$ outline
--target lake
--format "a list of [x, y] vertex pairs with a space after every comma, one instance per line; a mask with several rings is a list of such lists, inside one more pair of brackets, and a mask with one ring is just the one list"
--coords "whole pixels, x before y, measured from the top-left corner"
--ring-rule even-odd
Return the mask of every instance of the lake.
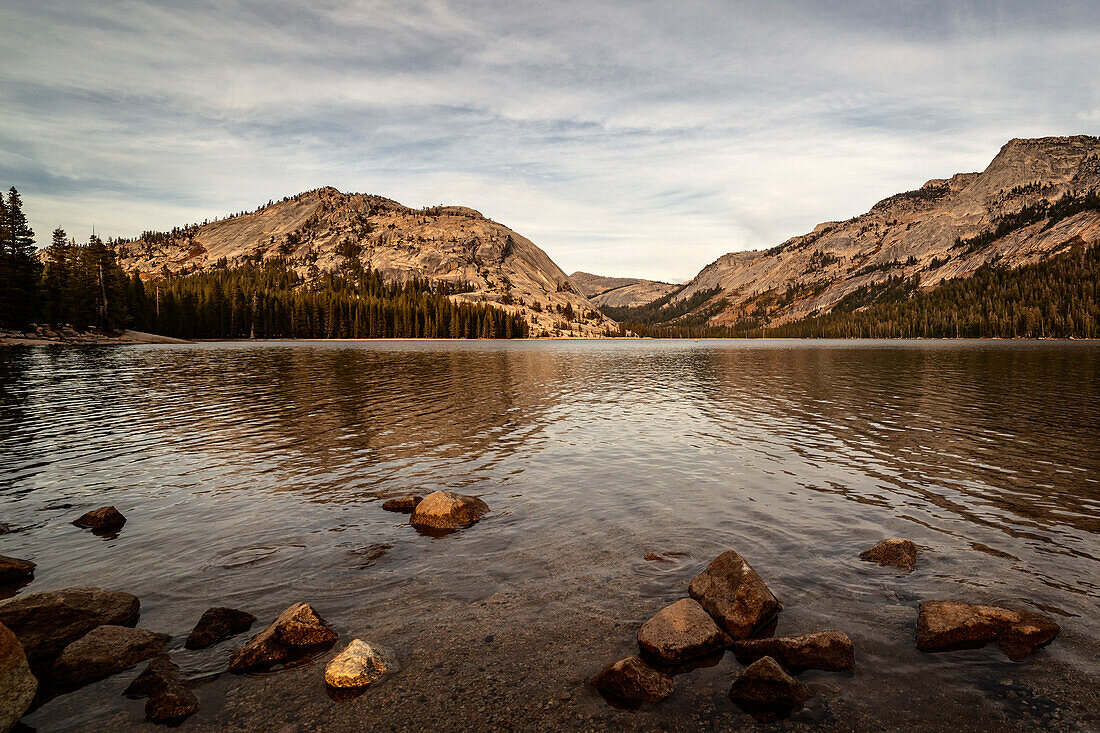
[[[856, 641], [855, 673], [808, 672], [800, 676], [817, 696], [778, 728], [1007, 730], [1097, 728], [1100, 719], [1100, 344], [1081, 342], [534, 341], [530, 342], [253, 342], [172, 346], [12, 348], [0, 350], [0, 519], [18, 530], [0, 538], [0, 553], [36, 561], [36, 579], [19, 593], [91, 585], [134, 593], [142, 599], [141, 627], [173, 634], [168, 650], [194, 685], [202, 709], [183, 725], [194, 730], [758, 729], [755, 721], [726, 699], [736, 658], [678, 676], [672, 698], [634, 713], [610, 707], [586, 682], [606, 664], [636, 651], [636, 631], [650, 615], [686, 594], [688, 581], [726, 548], [743, 554], [783, 603], [777, 635], [839, 628]], [[304, 666], [246, 677], [225, 673], [227, 657], [248, 635], [202, 651], [184, 651], [183, 640], [207, 606], [233, 606], [257, 615], [256, 631], [297, 600], [311, 603], [341, 634], [336, 648]], [[1056, 642], [1022, 663], [1011, 663], [997, 648], [925, 655], [913, 643], [918, 603], [949, 598], [1014, 605], [1050, 616], [1064, 628]], [[143, 703], [121, 695], [142, 666], [52, 700], [23, 719], [39, 731], [144, 728]], [[472, 527], [441, 537], [426, 536], [380, 505], [386, 497], [441, 488], [482, 496], [492, 513]], [[397, 653], [403, 670], [357, 697], [331, 699], [323, 683], [323, 665], [355, 636], [384, 644]], [[859, 552], [887, 537], [910, 537], [922, 550], [910, 574], [859, 561]], [[69, 524], [83, 512], [110, 503], [130, 520], [115, 538], [100, 538]]]

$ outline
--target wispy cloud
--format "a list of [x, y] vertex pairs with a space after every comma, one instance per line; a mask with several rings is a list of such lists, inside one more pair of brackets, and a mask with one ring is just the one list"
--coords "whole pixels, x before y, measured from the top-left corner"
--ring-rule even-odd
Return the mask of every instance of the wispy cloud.
[[881, 197], [957, 171], [981, 169], [1009, 137], [1099, 132], [1100, 7], [1090, 2], [1039, 5], [1023, 2], [592, 2], [523, 3], [395, 0], [383, 2], [224, 1], [208, 3], [8, 0], [0, 12], [0, 182], [20, 186], [41, 240], [57, 224], [83, 236], [94, 222], [101, 233], [126, 235], [225, 213], [320, 185], [378, 193], [412, 204], [459, 203], [472, 206], [539, 242], [565, 268], [683, 280], [726, 251], [771, 246], [820, 222], [862, 213]]

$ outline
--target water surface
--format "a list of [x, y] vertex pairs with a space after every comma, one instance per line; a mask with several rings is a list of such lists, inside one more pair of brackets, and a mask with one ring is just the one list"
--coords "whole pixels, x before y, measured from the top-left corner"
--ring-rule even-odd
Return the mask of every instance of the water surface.
[[[202, 708], [184, 727], [198, 730], [513, 729], [755, 729], [756, 723], [725, 698], [736, 659], [676, 677], [677, 693], [663, 704], [634, 713], [610, 709], [585, 681], [605, 664], [634, 651], [639, 624], [666, 604], [684, 596], [689, 579], [725, 548], [742, 552], [784, 603], [777, 634], [841, 628], [856, 640], [857, 668], [853, 674], [805, 673], [816, 699], [779, 728], [1086, 729], [1097, 726], [1100, 643], [1100, 346], [1092, 343], [715, 341], [393, 342], [228, 343], [175, 346], [10, 348], [0, 351], [0, 520], [20, 529], [0, 539], [0, 553], [37, 561], [37, 579], [20, 593], [86, 584], [131, 592], [142, 598], [142, 626], [175, 635], [169, 649], [195, 686]], [[224, 674], [227, 657], [242, 638], [199, 652], [183, 651], [183, 639], [206, 607], [223, 604], [251, 611], [265, 623], [296, 600], [310, 602], [342, 635], [338, 648], [303, 667], [246, 677]], [[1016, 665], [995, 649], [922, 655], [912, 641], [918, 603], [941, 598], [1006, 603], [1052, 615], [1065, 629], [1053, 646]], [[143, 728], [142, 704], [120, 694], [138, 668], [49, 702], [25, 719], [40, 731]], [[482, 496], [493, 512], [475, 527], [439, 539], [418, 534], [400, 515], [380, 510], [386, 497], [443, 488]], [[404, 671], [355, 699], [334, 701], [325, 694], [322, 665], [354, 636], [383, 643], [399, 653]], [[858, 551], [893, 535], [912, 538], [922, 549], [917, 571], [907, 575], [858, 561]], [[101, 539], [68, 524], [79, 513], [108, 503], [130, 518], [118, 537]]]

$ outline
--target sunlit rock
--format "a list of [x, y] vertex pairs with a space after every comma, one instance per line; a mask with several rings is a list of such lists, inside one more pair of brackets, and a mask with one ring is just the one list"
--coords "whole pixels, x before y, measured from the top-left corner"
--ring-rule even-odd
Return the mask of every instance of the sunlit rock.
[[995, 641], [1011, 659], [1019, 660], [1052, 642], [1060, 631], [1060, 626], [1052, 620], [1038, 614], [995, 606], [947, 600], [925, 602], [920, 605], [916, 636], [918, 649], [925, 652], [938, 652], [981, 647]]
[[444, 530], [466, 527], [476, 522], [489, 511], [489, 507], [479, 498], [459, 494], [450, 491], [441, 490], [432, 493], [418, 503], [412, 513], [410, 521], [414, 526], [427, 529]]
[[643, 655], [661, 664], [673, 666], [719, 651], [729, 644], [730, 640], [698, 602], [690, 598], [682, 599], [660, 611], [643, 624], [638, 633], [638, 643]]
[[917, 556], [917, 549], [914, 543], [907, 539], [897, 538], [881, 541], [873, 547], [861, 552], [859, 557], [863, 560], [897, 568], [908, 571], [915, 567]]
[[325, 670], [325, 682], [335, 688], [356, 688], [370, 685], [385, 675], [399, 671], [399, 666], [393, 653], [384, 647], [366, 642], [355, 638], [346, 648], [330, 661]]
[[718, 556], [706, 569], [692, 580], [689, 587], [689, 593], [722, 627], [733, 639], [746, 639], [774, 616], [782, 607], [778, 600], [747, 561], [734, 551], [727, 551]]
[[229, 668], [231, 672], [244, 672], [264, 669], [330, 648], [338, 638], [336, 632], [307, 603], [297, 603], [285, 610], [266, 628], [251, 639], [231, 657]]

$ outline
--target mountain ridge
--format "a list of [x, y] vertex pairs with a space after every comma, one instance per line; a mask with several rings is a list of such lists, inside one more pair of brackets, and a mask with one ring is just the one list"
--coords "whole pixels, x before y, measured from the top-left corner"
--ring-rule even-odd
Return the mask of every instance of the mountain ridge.
[[673, 292], [683, 286], [676, 284], [640, 278], [602, 276], [582, 271], [577, 271], [568, 276], [577, 289], [599, 308], [612, 307], [633, 307], [643, 305]]

